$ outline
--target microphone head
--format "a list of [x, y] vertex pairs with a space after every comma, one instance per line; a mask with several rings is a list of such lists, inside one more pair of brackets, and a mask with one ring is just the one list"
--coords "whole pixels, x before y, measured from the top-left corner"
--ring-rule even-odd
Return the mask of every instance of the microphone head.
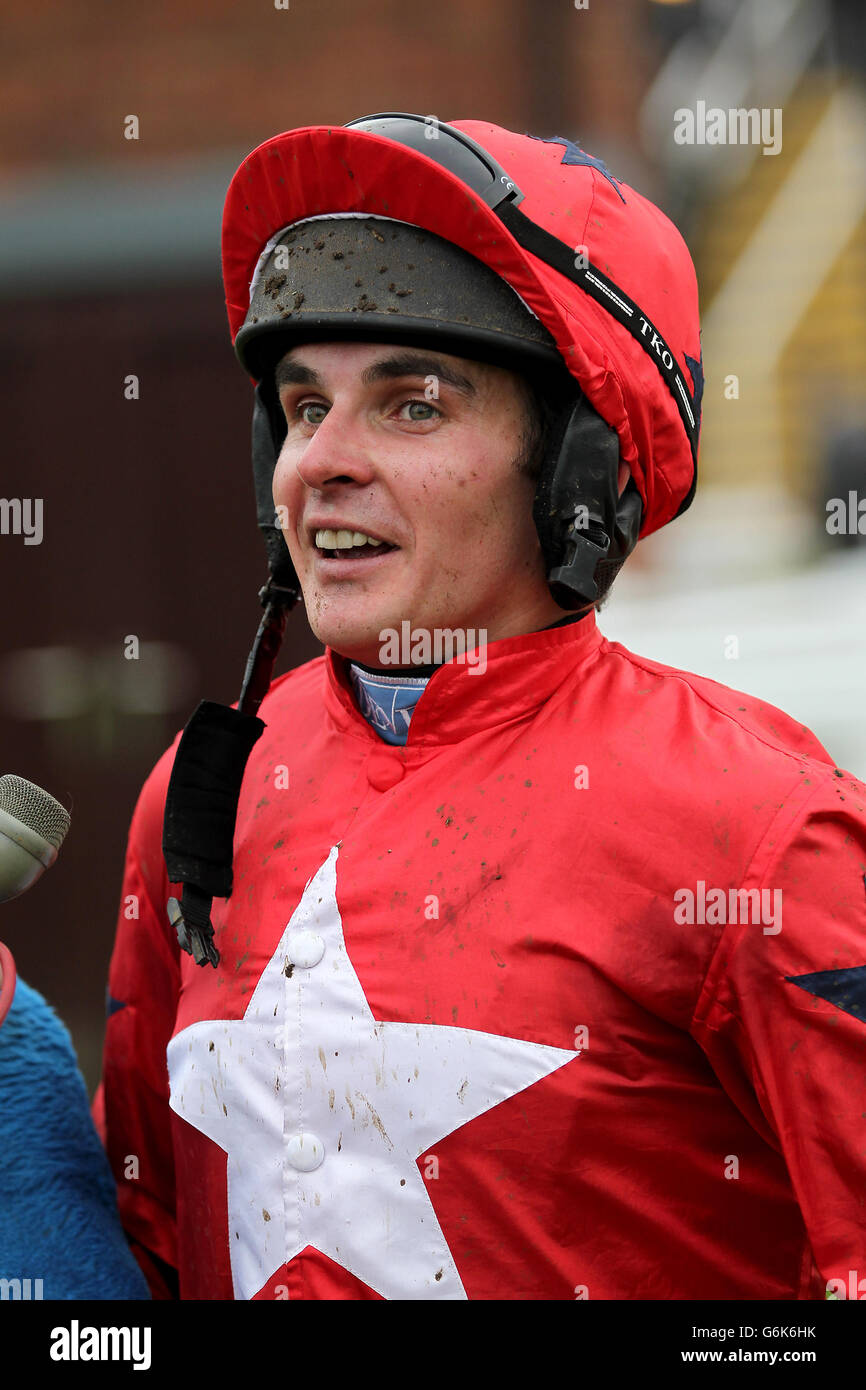
[[70, 824], [70, 815], [61, 804], [41, 788], [14, 774], [0, 775], [0, 903], [10, 900], [28, 889], [55, 860]]
[[0, 812], [6, 812], [52, 845], [57, 852], [60, 848], [70, 825], [70, 815], [56, 799], [36, 785], [14, 774], [0, 775]]

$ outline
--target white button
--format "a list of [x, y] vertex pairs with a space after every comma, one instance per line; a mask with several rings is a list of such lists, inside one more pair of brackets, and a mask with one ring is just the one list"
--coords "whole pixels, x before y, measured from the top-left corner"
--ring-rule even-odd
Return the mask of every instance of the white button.
[[288, 1142], [287, 1151], [288, 1162], [297, 1170], [304, 1172], [312, 1171], [320, 1166], [324, 1157], [324, 1147], [321, 1141], [314, 1135], [307, 1132], [294, 1135]]
[[322, 937], [310, 930], [303, 930], [290, 936], [287, 943], [288, 957], [292, 964], [305, 968], [310, 968], [316, 965], [322, 958], [325, 948], [325, 943]]

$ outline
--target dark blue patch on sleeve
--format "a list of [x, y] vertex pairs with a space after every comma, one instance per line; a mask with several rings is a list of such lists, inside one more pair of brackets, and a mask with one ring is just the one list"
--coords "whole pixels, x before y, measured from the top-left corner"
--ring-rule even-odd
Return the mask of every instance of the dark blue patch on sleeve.
[[120, 1001], [111, 996], [110, 991], [106, 988], [106, 1018], [109, 1019], [118, 1011], [126, 1006], [126, 1001]]
[[866, 1022], [866, 965], [862, 966], [816, 972], [786, 979], [807, 992], [824, 999], [861, 1021]]

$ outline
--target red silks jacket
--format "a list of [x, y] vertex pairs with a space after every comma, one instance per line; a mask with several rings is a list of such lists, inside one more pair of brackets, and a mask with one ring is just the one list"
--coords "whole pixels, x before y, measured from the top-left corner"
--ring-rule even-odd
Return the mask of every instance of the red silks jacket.
[[[592, 615], [577, 623], [489, 645], [485, 671], [454, 661], [437, 670], [417, 706], [405, 748], [385, 746], [355, 708], [342, 659], [331, 652], [275, 681], [260, 710], [268, 728], [251, 752], [239, 804], [232, 898], [213, 904], [220, 966], [201, 968], [179, 950], [168, 920], [160, 833], [172, 747], [147, 779], [132, 821], [111, 982], [101, 1110], [125, 1228], [135, 1243], [178, 1270], [182, 1298], [823, 1299], [827, 1281], [866, 1277], [866, 1008], [866, 790], [836, 767], [810, 732], [763, 702], [637, 656], [601, 637]], [[156, 1295], [165, 1286], [143, 1254]]]

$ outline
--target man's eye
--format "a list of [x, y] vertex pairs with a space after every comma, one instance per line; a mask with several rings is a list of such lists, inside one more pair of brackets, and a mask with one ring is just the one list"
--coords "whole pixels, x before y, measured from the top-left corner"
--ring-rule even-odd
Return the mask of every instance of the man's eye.
[[[401, 412], [408, 408], [410, 412], [408, 419], [412, 421], [419, 422], [435, 418], [442, 413], [427, 400], [413, 399], [404, 402], [399, 408]], [[419, 414], [415, 411], [428, 412]]]
[[[311, 425], [317, 425], [321, 423], [327, 413], [328, 407], [320, 402], [315, 402], [307, 401], [298, 404], [294, 411], [295, 417], [300, 419], [305, 423]], [[322, 412], [318, 417], [308, 415], [307, 412]]]
[[[403, 418], [418, 423], [436, 418], [441, 415], [441, 411], [425, 399], [413, 399], [402, 402], [398, 409]], [[322, 402], [310, 401], [302, 401], [295, 406], [292, 412], [293, 418], [314, 427], [321, 423], [328, 412], [329, 407]]]

